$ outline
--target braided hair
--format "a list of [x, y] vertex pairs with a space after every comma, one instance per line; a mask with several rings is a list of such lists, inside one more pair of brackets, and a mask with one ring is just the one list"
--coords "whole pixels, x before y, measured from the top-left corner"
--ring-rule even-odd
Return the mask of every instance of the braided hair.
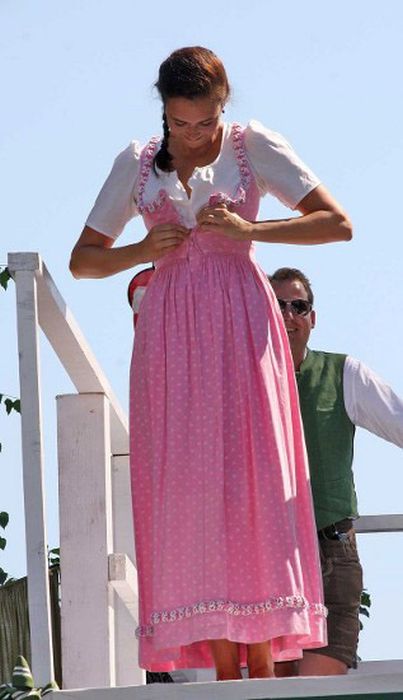
[[163, 102], [163, 139], [159, 150], [154, 158], [154, 172], [157, 165], [160, 170], [168, 172], [173, 170], [172, 161], [172, 156], [168, 150], [169, 130], [165, 109], [166, 102], [169, 98], [180, 97], [190, 99], [209, 97], [217, 98], [224, 105], [229, 98], [230, 88], [224, 66], [219, 58], [210, 50], [199, 46], [182, 48], [173, 52], [160, 66], [158, 79], [155, 85]]
[[157, 165], [161, 170], [168, 171], [172, 171], [172, 156], [169, 151], [168, 148], [169, 130], [168, 123], [165, 111], [163, 111], [162, 119], [163, 127], [163, 137], [160, 148], [154, 159], [154, 165]]

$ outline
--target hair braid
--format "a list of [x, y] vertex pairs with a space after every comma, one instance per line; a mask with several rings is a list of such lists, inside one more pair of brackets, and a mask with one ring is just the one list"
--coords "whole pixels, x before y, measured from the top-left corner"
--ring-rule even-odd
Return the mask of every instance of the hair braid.
[[156, 171], [156, 165], [160, 169], [164, 171], [172, 171], [172, 156], [169, 152], [168, 149], [169, 129], [166, 115], [164, 110], [162, 119], [163, 125], [163, 139], [159, 150], [154, 158], [154, 164], [153, 162], [154, 171]]

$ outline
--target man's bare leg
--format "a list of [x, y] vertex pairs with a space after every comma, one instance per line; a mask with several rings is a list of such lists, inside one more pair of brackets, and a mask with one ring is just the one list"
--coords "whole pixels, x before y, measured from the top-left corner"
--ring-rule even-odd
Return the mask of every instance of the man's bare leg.
[[347, 665], [342, 661], [326, 655], [304, 652], [303, 657], [298, 663], [299, 676], [318, 676], [343, 675], [347, 673], [348, 669]]

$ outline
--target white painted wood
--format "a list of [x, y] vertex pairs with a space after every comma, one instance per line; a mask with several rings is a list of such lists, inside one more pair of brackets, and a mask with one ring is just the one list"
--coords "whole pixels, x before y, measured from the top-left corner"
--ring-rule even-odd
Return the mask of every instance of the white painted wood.
[[179, 670], [171, 671], [169, 674], [175, 683], [193, 683], [201, 681], [211, 680], [215, 680], [214, 669], [203, 669], [208, 673], [214, 674], [208, 677], [204, 678], [200, 676], [200, 669], [177, 669]]
[[[403, 673], [403, 660], [387, 660], [385, 661], [373, 661], [359, 662], [357, 670], [351, 668], [348, 672], [350, 676], [364, 675], [366, 676], [382, 674], [390, 674]], [[203, 669], [184, 669], [176, 671], [170, 673], [171, 677], [177, 682], [181, 683], [205, 682], [215, 680], [215, 669], [205, 668]], [[242, 669], [243, 677], [247, 678], [246, 673], [246, 669]]]
[[116, 686], [128, 686], [145, 685], [146, 681], [146, 672], [138, 667], [138, 641], [135, 636], [135, 629], [136, 625], [134, 620], [121, 598], [115, 592], [114, 597], [115, 623], [116, 675]]
[[8, 255], [8, 263], [7, 263], [10, 273], [13, 273], [17, 271], [28, 271], [28, 270], [41, 272], [42, 266], [42, 262], [40, 256], [37, 252], [10, 252]]
[[[22, 270], [35, 273], [38, 302], [38, 319], [41, 327], [77, 389], [80, 393], [103, 393], [108, 396], [110, 403], [111, 437], [112, 453], [125, 456], [116, 458], [116, 466], [113, 471], [115, 496], [116, 530], [116, 543], [118, 550], [127, 552], [134, 561], [134, 550], [128, 460], [128, 440], [127, 419], [119, 405], [107, 380], [84, 338], [75, 320], [66, 305], [44, 264], [37, 253], [9, 253], [8, 266], [14, 277]], [[136, 623], [133, 619], [133, 610], [129, 610], [113, 592], [108, 591], [109, 601], [116, 609], [116, 629], [109, 642], [112, 648], [114, 636], [117, 642], [116, 657], [117, 683], [144, 683], [145, 673], [137, 667], [137, 641], [134, 635]], [[52, 676], [46, 671], [44, 682]], [[77, 550], [81, 548], [80, 537], [77, 542]], [[74, 663], [75, 673], [78, 667]]]
[[[215, 669], [211, 668], [204, 668], [198, 669], [193, 670], [194, 675], [194, 682], [206, 682], [215, 681], [216, 678]], [[247, 669], [241, 669], [242, 676], [245, 678], [247, 677]], [[193, 678], [190, 676], [188, 681], [192, 682]], [[190, 672], [188, 670], [187, 674]]]
[[8, 268], [13, 275], [19, 270], [34, 270], [36, 274], [38, 297], [39, 321], [40, 325], [78, 392], [83, 393], [104, 393], [111, 403], [112, 443], [113, 454], [128, 454], [128, 428], [127, 418], [118, 401], [109, 383], [72, 314], [66, 305], [45, 265], [37, 253], [10, 253], [8, 257]]
[[[116, 685], [132, 685], [145, 684], [145, 672], [138, 667], [138, 642], [135, 636], [135, 630], [137, 626], [138, 614], [137, 587], [137, 572], [132, 562], [135, 562], [132, 509], [130, 476], [128, 455], [112, 457], [112, 500], [114, 552], [123, 552], [123, 555], [115, 554], [109, 556], [111, 586], [116, 584], [115, 607]], [[127, 590], [126, 577], [130, 585]], [[113, 559], [117, 567], [115, 571]], [[119, 581], [124, 583], [119, 587]]]
[[55, 692], [50, 695], [51, 700], [248, 700], [289, 698], [323, 697], [340, 699], [347, 695], [374, 694], [403, 691], [403, 661], [394, 662], [375, 662], [379, 665], [373, 673], [365, 674], [357, 671], [350, 675], [328, 677], [233, 681], [225, 682], [178, 684], [154, 684], [144, 687], [78, 690]]
[[14, 274], [16, 289], [20, 387], [22, 436], [22, 451], [27, 561], [29, 615], [32, 652], [32, 668], [34, 676], [39, 685], [45, 684], [54, 678], [48, 575], [46, 518], [41, 406], [40, 389], [40, 367], [38, 337], [37, 300], [35, 275], [34, 270], [27, 268]]
[[367, 676], [371, 675], [403, 673], [403, 659], [401, 660], [393, 660], [371, 661], [362, 661], [358, 663], [357, 670], [351, 669], [348, 673], [353, 676], [358, 674]]
[[117, 553], [124, 552], [135, 565], [135, 558], [134, 534], [132, 508], [131, 487], [129, 459], [128, 454], [112, 457], [112, 497], [113, 519], [113, 551]]
[[133, 564], [126, 554], [109, 554], [109, 581], [115, 592], [115, 638], [116, 660], [116, 685], [132, 685], [145, 684], [146, 680], [145, 671], [138, 667], [138, 641], [135, 636], [135, 631], [138, 624], [138, 599], [137, 572]]
[[109, 561], [109, 580], [112, 586], [128, 609], [135, 623], [137, 623], [138, 617], [138, 597], [137, 574], [135, 567], [126, 554], [110, 554], [108, 559]]
[[403, 514], [383, 514], [381, 515], [368, 515], [359, 517], [354, 523], [355, 530], [359, 533], [395, 532], [403, 532]]
[[60, 521], [63, 685], [67, 688], [95, 686], [115, 686], [115, 665], [113, 593], [108, 584], [108, 556], [112, 550], [111, 481], [111, 458], [109, 404], [104, 394], [61, 395], [57, 399], [58, 423], [58, 447], [60, 478]]

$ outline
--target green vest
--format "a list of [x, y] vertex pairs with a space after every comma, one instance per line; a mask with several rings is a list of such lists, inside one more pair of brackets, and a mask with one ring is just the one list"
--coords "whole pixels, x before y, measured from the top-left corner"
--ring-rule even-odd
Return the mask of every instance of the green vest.
[[345, 409], [343, 390], [343, 372], [346, 355], [307, 350], [307, 355], [296, 375], [309, 462], [315, 514], [318, 530], [345, 518], [357, 516], [357, 502], [352, 469], [355, 425], [350, 421]]

